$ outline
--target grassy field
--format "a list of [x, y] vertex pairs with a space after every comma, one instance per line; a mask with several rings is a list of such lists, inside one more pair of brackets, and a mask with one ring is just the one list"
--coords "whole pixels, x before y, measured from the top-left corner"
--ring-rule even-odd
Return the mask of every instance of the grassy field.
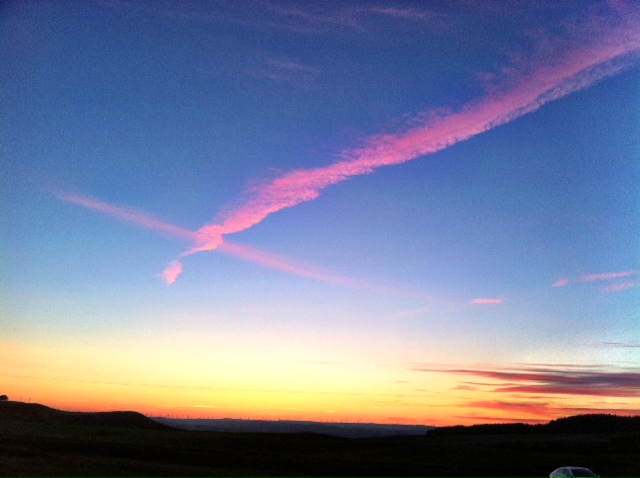
[[522, 435], [499, 434], [362, 439], [348, 439], [309, 434], [246, 434], [188, 431], [164, 428], [140, 416], [127, 418], [120, 415], [112, 424], [108, 415], [97, 417], [93, 414], [68, 419], [71, 415], [38, 416], [4, 413], [0, 409], [0, 475], [5, 476], [546, 476], [556, 467], [568, 465], [587, 466], [603, 476], [640, 476], [640, 431], [609, 433], [574, 433]]

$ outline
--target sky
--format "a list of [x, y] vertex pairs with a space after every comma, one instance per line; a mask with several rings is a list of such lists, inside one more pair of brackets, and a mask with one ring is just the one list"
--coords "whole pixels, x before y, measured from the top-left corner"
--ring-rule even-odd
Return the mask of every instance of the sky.
[[79, 411], [135, 410], [152, 416], [273, 419], [442, 425], [511, 422], [537, 423], [580, 413], [640, 414], [640, 9], [635, 1], [343, 1], [316, 3], [272, 0], [166, 1], [101, 0], [80, 2], [4, 1], [0, 10], [0, 389], [12, 399]]

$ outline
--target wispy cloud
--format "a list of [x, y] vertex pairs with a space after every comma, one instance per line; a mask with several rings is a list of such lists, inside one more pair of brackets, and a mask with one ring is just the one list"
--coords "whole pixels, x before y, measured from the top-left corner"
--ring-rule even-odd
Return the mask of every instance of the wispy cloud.
[[376, 17], [385, 19], [388, 23], [397, 20], [418, 22], [422, 25], [427, 24], [431, 27], [441, 27], [446, 16], [442, 14], [419, 8], [403, 8], [383, 6], [355, 6], [340, 2], [300, 2], [287, 4], [283, 2], [257, 0], [222, 2], [153, 2], [146, 4], [139, 2], [124, 0], [95, 0], [98, 5], [129, 14], [141, 14], [170, 21], [204, 24], [234, 24], [259, 30], [270, 29], [280, 30], [303, 35], [323, 35], [347, 32], [368, 33], [378, 25], [373, 23]]
[[552, 284], [552, 287], [559, 288], [567, 286], [570, 282], [569, 279], [565, 278], [561, 278]]
[[613, 293], [622, 291], [635, 288], [640, 287], [640, 281], [626, 281], [615, 284], [600, 286], [600, 290], [604, 292], [613, 292]]
[[500, 304], [504, 302], [504, 298], [477, 298], [473, 299], [470, 303], [472, 304], [487, 305], [495, 305]]
[[[561, 288], [573, 283], [583, 283], [600, 282], [615, 281], [619, 279], [629, 278], [635, 276], [640, 275], [640, 270], [629, 270], [628, 271], [601, 273], [588, 275], [572, 279], [566, 278], [559, 279], [559, 280], [552, 284], [552, 287]], [[604, 292], [618, 292], [633, 288], [640, 287], [640, 280], [625, 280], [625, 281], [604, 285], [599, 288]]]
[[299, 88], [313, 88], [317, 86], [317, 78], [321, 73], [321, 69], [295, 61], [284, 59], [279, 59], [267, 58], [262, 65], [254, 67], [247, 71], [253, 76], [265, 78], [276, 82], [283, 83]]
[[179, 261], [174, 261], [169, 264], [166, 268], [159, 276], [166, 281], [168, 285], [172, 285], [175, 281], [182, 271], [182, 265]]
[[352, 30], [362, 31], [363, 27], [359, 18], [352, 9], [336, 7], [331, 3], [318, 2], [306, 4], [300, 4], [293, 6], [283, 6], [269, 2], [265, 4], [270, 12], [276, 16], [269, 20], [266, 24], [299, 33], [311, 34], [326, 33], [332, 30], [346, 28]]
[[629, 276], [640, 274], [640, 270], [629, 270], [631, 271], [616, 272], [596, 274], [588, 275], [582, 278], [582, 281], [587, 282], [601, 281], [605, 281], [625, 277], [631, 277]]
[[449, 25], [449, 19], [446, 15], [429, 10], [413, 8], [403, 8], [387, 6], [381, 6], [377, 7], [371, 7], [362, 11], [391, 19], [395, 19], [415, 22], [423, 25], [427, 25], [432, 29], [442, 29]]
[[398, 24], [405, 27], [409, 21], [420, 27], [428, 26], [430, 32], [441, 31], [451, 24], [447, 15], [423, 8], [386, 6], [368, 6], [343, 4], [336, 2], [314, 2], [316, 3], [299, 4], [292, 6], [284, 6], [268, 3], [268, 9], [274, 16], [263, 22], [265, 26], [275, 27], [302, 34], [322, 34], [353, 31], [358, 33], [369, 34], [382, 28]]
[[387, 16], [406, 19], [417, 20], [428, 20], [437, 15], [431, 12], [418, 10], [414, 8], [381, 7], [373, 7], [369, 9], [372, 12]]
[[595, 344], [595, 346], [607, 348], [640, 348], [640, 342], [600, 342]]
[[630, 55], [640, 49], [640, 36], [631, 19], [616, 26], [603, 25], [596, 35], [576, 34], [567, 41], [571, 47], [549, 56], [530, 58], [521, 69], [524, 73], [511, 71], [502, 87], [493, 88], [489, 94], [449, 114], [432, 117], [421, 125], [400, 132], [375, 136], [365, 141], [363, 147], [343, 151], [338, 161], [323, 167], [296, 170], [263, 182], [246, 191], [241, 200], [221, 214], [216, 222], [203, 226], [198, 232], [195, 246], [184, 252], [182, 257], [205, 251], [215, 250], [223, 244], [223, 237], [251, 228], [273, 213], [318, 198], [324, 189], [357, 176], [371, 173], [384, 166], [396, 165], [437, 152], [537, 110], [545, 104], [587, 87], [600, 80], [618, 73], [631, 65]]

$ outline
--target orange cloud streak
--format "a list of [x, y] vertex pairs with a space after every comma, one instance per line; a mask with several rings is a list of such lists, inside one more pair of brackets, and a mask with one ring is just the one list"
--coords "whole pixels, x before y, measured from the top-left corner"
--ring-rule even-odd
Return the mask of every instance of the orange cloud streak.
[[[622, 415], [633, 416], [638, 414], [638, 410], [623, 408], [602, 408], [596, 409], [592, 408], [555, 406], [546, 402], [528, 401], [479, 400], [464, 403], [466, 407], [493, 410], [513, 415], [514, 413], [521, 414], [532, 415], [539, 418], [534, 419], [510, 418], [503, 421], [527, 422], [532, 423], [545, 422], [550, 419], [560, 417], [565, 417], [569, 415], [582, 414], [604, 413]], [[491, 417], [483, 417], [483, 421], [491, 421]], [[545, 417], [543, 420], [538, 417]]]
[[515, 367], [504, 369], [498, 367], [468, 368], [456, 368], [419, 367], [412, 370], [426, 372], [438, 372], [456, 375], [468, 375], [501, 382], [500, 384], [490, 383], [486, 384], [492, 391], [512, 394], [517, 393], [526, 394], [531, 396], [542, 395], [606, 396], [611, 397], [640, 397], [640, 369], [602, 371], [596, 368], [586, 368], [577, 370], [570, 366], [553, 366], [541, 367], [525, 366], [520, 368]]

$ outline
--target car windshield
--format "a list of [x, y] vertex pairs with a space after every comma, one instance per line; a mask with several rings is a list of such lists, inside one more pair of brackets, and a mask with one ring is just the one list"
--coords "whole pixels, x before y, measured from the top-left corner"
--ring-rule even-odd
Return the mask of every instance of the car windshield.
[[585, 468], [570, 468], [573, 477], [596, 477], [599, 475], [597, 475], [590, 470]]

